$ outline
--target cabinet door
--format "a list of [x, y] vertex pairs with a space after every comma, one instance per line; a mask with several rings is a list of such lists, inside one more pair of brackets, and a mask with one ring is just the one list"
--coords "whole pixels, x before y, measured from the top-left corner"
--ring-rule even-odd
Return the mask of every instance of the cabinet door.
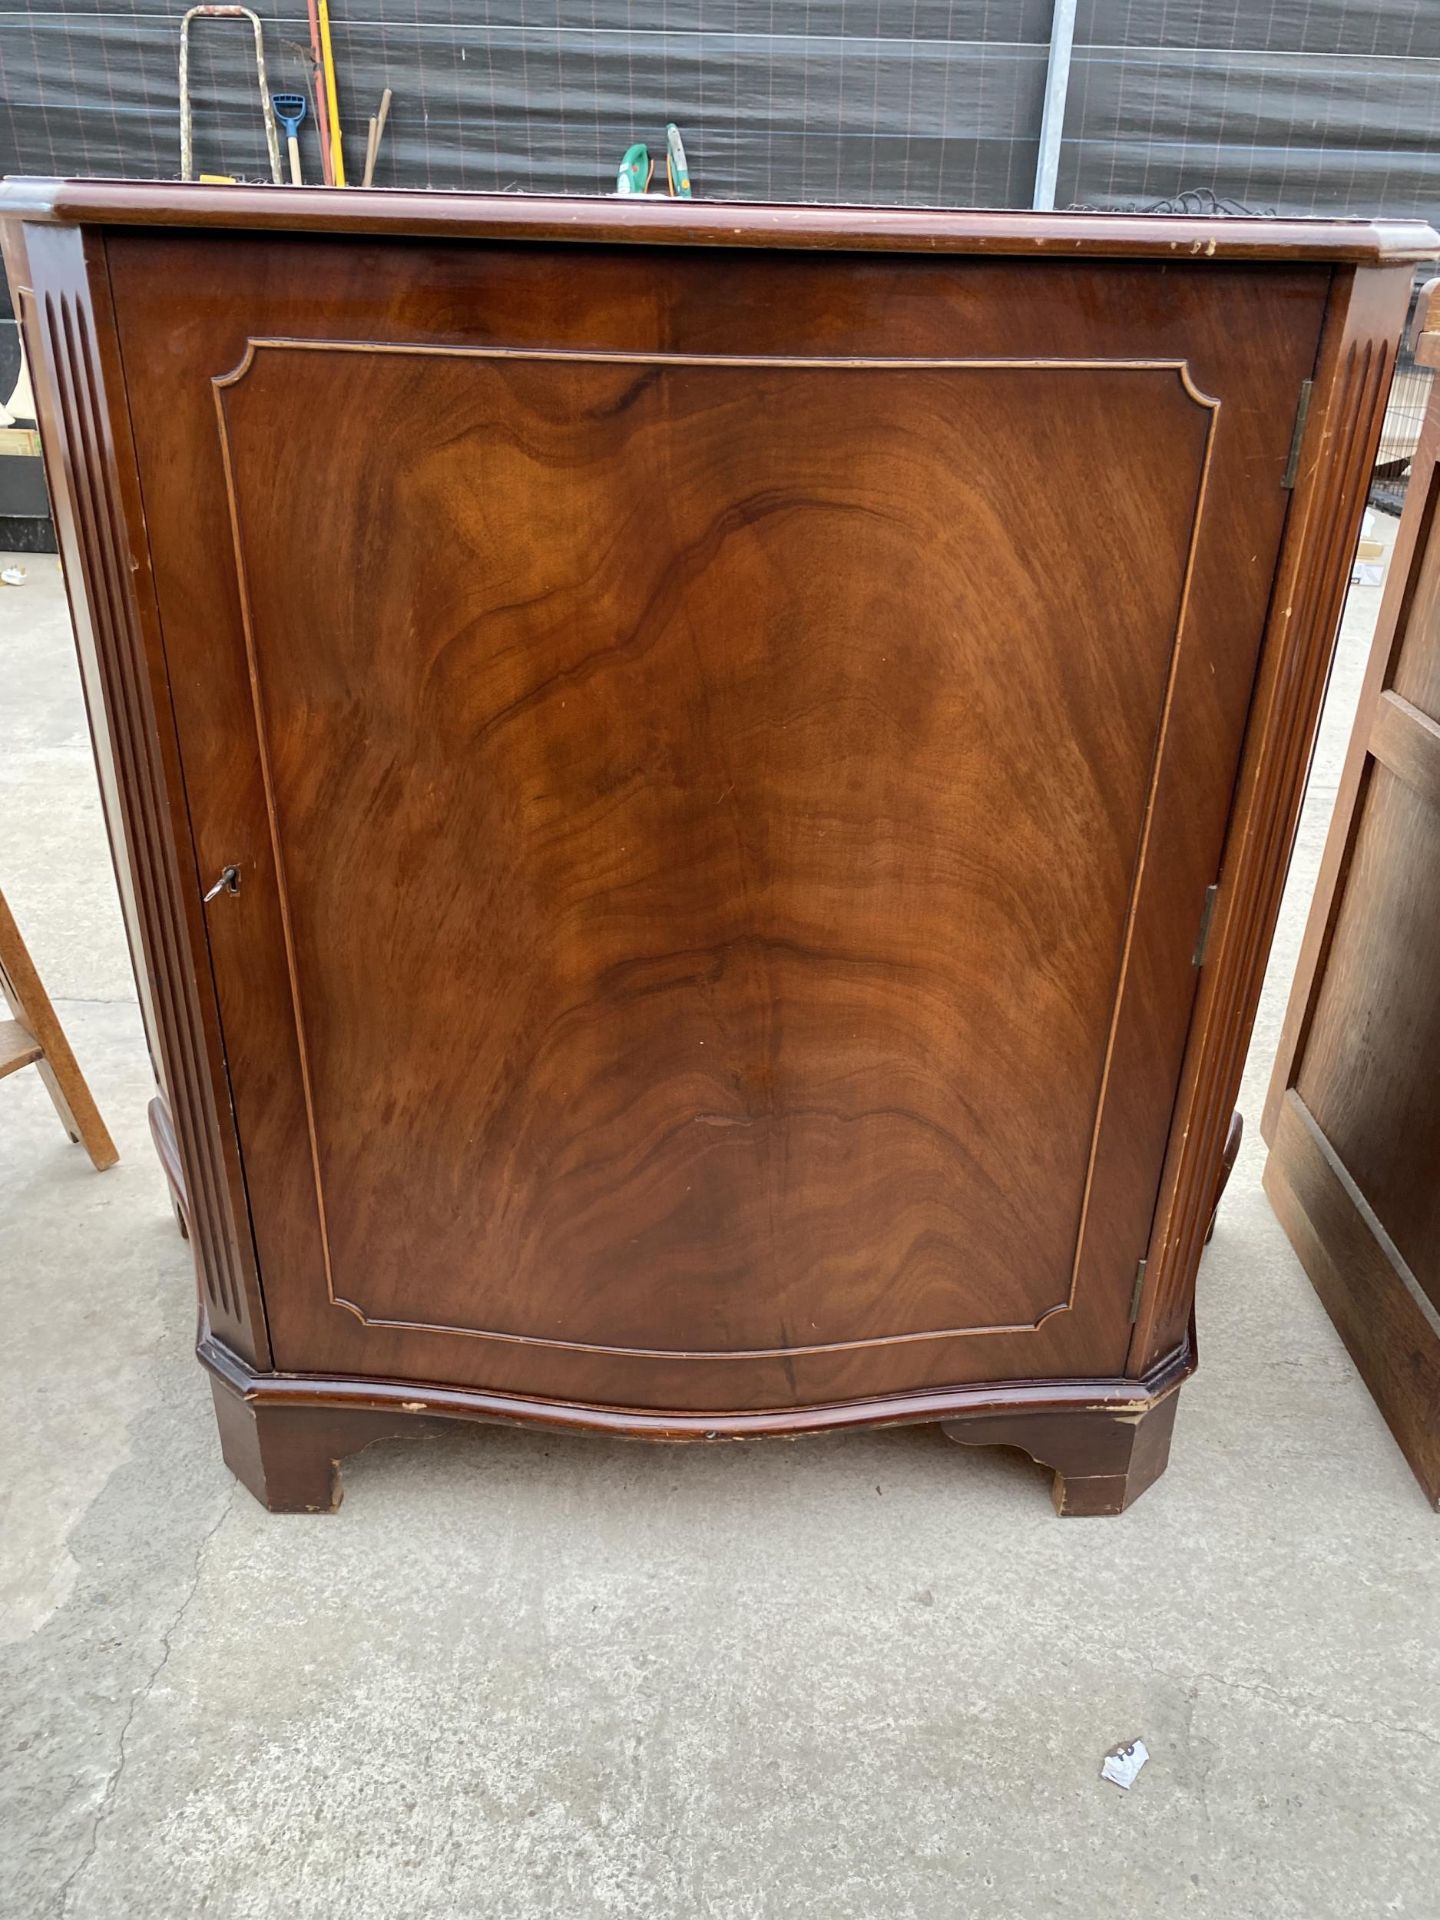
[[[1431, 397], [1415, 458], [1385, 598], [1272, 1081], [1266, 1116], [1266, 1190], [1320, 1295], [1431, 1503], [1440, 1508], [1440, 959], [1440, 460], [1440, 400]], [[1432, 292], [1418, 350], [1423, 365], [1440, 366], [1440, 299]], [[1408, 374], [1413, 391], [1426, 375]]]
[[1300, 381], [1311, 371], [1326, 276], [1298, 269], [1178, 268], [229, 240], [209, 246], [135, 237], [110, 246], [201, 885], [234, 864], [241, 887], [212, 901], [206, 922], [274, 1349], [281, 1368], [434, 1378], [514, 1392], [681, 1410], [786, 1407], [978, 1380], [1122, 1373], [1136, 1264], [1145, 1254], [1194, 985], [1194, 939], [1218, 856], [1285, 496], [1282, 483]]

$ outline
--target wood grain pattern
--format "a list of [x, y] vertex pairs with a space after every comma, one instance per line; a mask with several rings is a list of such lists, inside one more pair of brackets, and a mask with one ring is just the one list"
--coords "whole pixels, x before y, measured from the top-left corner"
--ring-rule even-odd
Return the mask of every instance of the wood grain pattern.
[[[1440, 1507], [1440, 1000], [1436, 993], [1436, 955], [1440, 950], [1440, 528], [1440, 402], [1432, 398], [1413, 465], [1412, 479], [1267, 1101], [1267, 1190], [1319, 1293], [1430, 1501]], [[1422, 304], [1418, 357], [1427, 362], [1440, 340], [1440, 302], [1433, 284]]]
[[[52, 421], [133, 534], [135, 631], [104, 704], [124, 807], [143, 827], [137, 896], [170, 1082], [205, 1283], [273, 1341], [275, 1372], [222, 1317], [203, 1342], [236, 1470], [274, 1504], [326, 1505], [336, 1457], [406, 1414], [525, 1419], [675, 1439], [1024, 1413], [1026, 1444], [1079, 1487], [1066, 1510], [1113, 1510], [1164, 1464], [1172, 1388], [1194, 1362], [1185, 1319], [1264, 948], [1309, 726], [1405, 274], [1351, 271], [1414, 235], [1246, 233], [1182, 259], [1176, 226], [701, 210], [693, 227], [594, 206], [414, 205], [366, 195], [329, 238], [306, 234], [304, 206], [98, 191], [88, 239], [43, 226], [83, 190], [29, 190], [38, 295], [89, 299], [107, 454], [74, 407]], [[91, 510], [76, 523], [87, 591], [109, 592], [113, 527]], [[1229, 837], [1217, 942], [1195, 1024], [1197, 922]], [[1316, 384], [1294, 509], [1283, 484], [1300, 381]], [[212, 1270], [242, 1217], [254, 1233], [238, 1292]], [[1129, 1327], [1137, 1260], [1149, 1253], [1139, 1330]], [[187, 231], [192, 217], [264, 231]], [[239, 891], [200, 896], [230, 866]]]
[[[265, 343], [219, 391], [247, 597], [250, 650], [331, 1295], [371, 1322], [483, 1333], [605, 1352], [779, 1357], [896, 1338], [1027, 1329], [1069, 1305], [1163, 704], [1168, 691], [1213, 413], [1169, 368], [352, 354]], [[1030, 553], [1108, 541], [1162, 552], [1118, 617], [1113, 580], [1033, 568]], [[1004, 453], [1068, 420], [1020, 536], [1004, 526]], [[340, 422], [408, 431], [403, 462], [356, 514], [345, 478], [359, 458]], [[375, 970], [405, 985], [402, 1030], [376, 1010]], [[330, 502], [331, 517], [293, 542], [291, 500]], [[886, 590], [924, 568], [923, 600]], [[945, 449], [938, 471], [915, 457], [922, 436]], [[361, 947], [335, 937], [350, 922], [373, 930]], [[421, 1257], [409, 1216], [428, 1221]]]
[[[230, 517], [210, 386], [245, 363], [251, 340], [329, 338], [368, 371], [422, 347], [679, 357], [847, 361], [1013, 360], [1183, 362], [1198, 394], [1223, 394], [1210, 489], [1224, 503], [1258, 485], [1247, 516], [1205, 510], [1194, 550], [1190, 605], [1168, 707], [1187, 722], [1168, 731], [1146, 832], [1154, 854], [1139, 859], [1125, 977], [1109, 1046], [1105, 1107], [1090, 1182], [1109, 1202], [1088, 1211], [1081, 1271], [1060, 1274], [1025, 1317], [1073, 1292], [1073, 1305], [1032, 1332], [856, 1346], [758, 1361], [607, 1358], [574, 1345], [526, 1346], [371, 1325], [330, 1306], [271, 817], [258, 753], [237, 756], [235, 742], [256, 720], [235, 569], [212, 543], [159, 542], [155, 562], [200, 863], [207, 875], [239, 857], [246, 875], [240, 895], [210, 907], [207, 924], [226, 1019], [227, 1053], [247, 1158], [262, 1157], [267, 1204], [253, 1215], [263, 1267], [298, 1276], [269, 1302], [272, 1334], [288, 1353], [343, 1371], [472, 1382], [495, 1390], [708, 1410], [759, 1410], [971, 1381], [1113, 1373], [1123, 1360], [1132, 1280], [1152, 1211], [1175, 1080], [1196, 980], [1191, 960], [1203, 891], [1215, 874], [1273, 557], [1288, 496], [1281, 490], [1295, 393], [1310, 371], [1329, 278], [1311, 269], [1118, 270], [973, 261], [963, 271], [930, 261], [731, 258], [719, 276], [703, 251], [593, 253], [579, 285], [564, 249], [321, 248], [307, 240], [172, 241], [139, 235], [111, 241], [110, 275], [125, 313], [126, 355], [152, 528]], [[977, 639], [999, 598], [987, 585], [1005, 518], [1035, 515], [1041, 550], [1064, 540], [1047, 465], [1062, 438], [1066, 403], [1024, 415], [1026, 434], [1006, 433], [1003, 459], [1021, 478], [965, 548]], [[1106, 544], [1109, 630], [1123, 631], [1152, 543], [1123, 533]], [[621, 535], [647, 567], [671, 540], [662, 467]], [[370, 505], [408, 483], [406, 435], [395, 427], [385, 462], [354, 465]], [[938, 369], [791, 369], [796, 381], [943, 379]], [[1026, 584], [1057, 638], [1069, 633], [1066, 587]], [[1242, 306], [1267, 339], [1266, 356], [1235, 356], [1230, 333]], [[1167, 382], [1180, 418], [1205, 425], [1201, 407], [1173, 375]], [[246, 289], [240, 308], [206, 297], [218, 274]], [[238, 404], [270, 352], [255, 348], [255, 368], [221, 396]], [[774, 514], [736, 535], [753, 543], [785, 523]], [[204, 319], [177, 334], [164, 317], [177, 306]], [[437, 1261], [412, 1284], [446, 1290], [445, 1267]], [[488, 1283], [473, 1251], [465, 1252], [470, 1289]], [[1072, 482], [1064, 511], [1091, 489], [1090, 471]], [[658, 1341], [645, 1343], [691, 1354], [694, 1334]], [[295, 459], [312, 459], [314, 434], [298, 431]], [[313, 410], [297, 388], [294, 417], [303, 427]], [[1131, 459], [1112, 432], [1095, 443]], [[486, 611], [474, 591], [464, 605], [473, 621]], [[323, 311], [307, 290], [322, 280], [328, 291]], [[959, 734], [956, 767], [975, 751]], [[530, 1328], [563, 1343], [566, 1327]]]

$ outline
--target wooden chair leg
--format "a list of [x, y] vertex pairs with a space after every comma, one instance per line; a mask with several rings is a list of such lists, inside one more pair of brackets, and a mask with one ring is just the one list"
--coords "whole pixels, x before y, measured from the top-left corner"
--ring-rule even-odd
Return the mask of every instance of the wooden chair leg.
[[111, 1167], [119, 1157], [2, 893], [0, 893], [0, 989], [14, 1019], [0, 1025], [0, 1077], [25, 1065], [35, 1065], [70, 1140], [84, 1145], [97, 1171]]

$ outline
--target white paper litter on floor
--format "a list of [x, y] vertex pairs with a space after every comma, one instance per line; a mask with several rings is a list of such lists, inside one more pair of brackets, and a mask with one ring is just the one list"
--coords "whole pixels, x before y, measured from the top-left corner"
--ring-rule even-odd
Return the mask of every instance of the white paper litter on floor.
[[1128, 1791], [1149, 1758], [1148, 1750], [1142, 1740], [1137, 1739], [1133, 1742], [1113, 1748], [1102, 1761], [1101, 1777]]

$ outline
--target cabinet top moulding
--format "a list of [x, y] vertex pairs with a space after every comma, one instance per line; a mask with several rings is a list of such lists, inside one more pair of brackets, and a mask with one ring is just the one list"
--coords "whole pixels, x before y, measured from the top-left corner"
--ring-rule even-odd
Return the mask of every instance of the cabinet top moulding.
[[1428, 261], [1440, 255], [1440, 236], [1423, 221], [1184, 217], [1111, 213], [1062, 213], [668, 200], [658, 197], [490, 195], [440, 191], [344, 190], [188, 183], [13, 177], [0, 182], [0, 218], [66, 224], [223, 229], [630, 244], [656, 244], [1047, 257], [1124, 257], [1160, 260], [1303, 260], [1372, 265]]

